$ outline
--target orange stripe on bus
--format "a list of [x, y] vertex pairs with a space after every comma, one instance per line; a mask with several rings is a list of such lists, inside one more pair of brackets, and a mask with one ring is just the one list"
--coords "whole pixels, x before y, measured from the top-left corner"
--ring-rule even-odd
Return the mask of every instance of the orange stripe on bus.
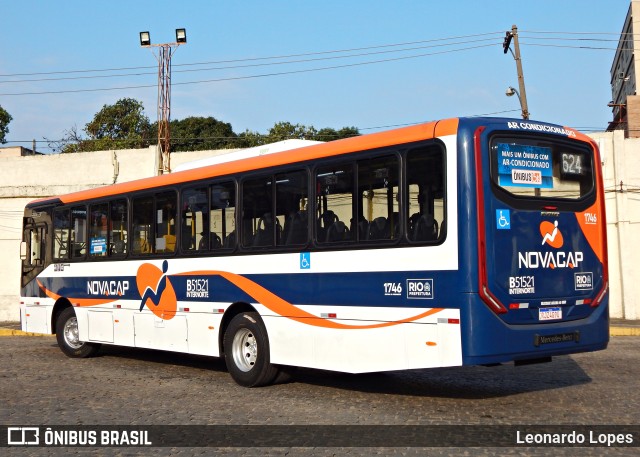
[[174, 276], [182, 276], [217, 275], [221, 276], [236, 286], [273, 312], [279, 315], [307, 325], [336, 329], [370, 329], [394, 326], [399, 324], [412, 322], [436, 313], [442, 311], [442, 308], [433, 308], [417, 315], [413, 316], [397, 321], [363, 325], [353, 325], [336, 322], [322, 318], [307, 312], [291, 304], [258, 284], [243, 276], [223, 271], [197, 271], [181, 273]]
[[[396, 321], [362, 325], [345, 324], [332, 321], [307, 312], [295, 306], [263, 287], [247, 278], [237, 274], [221, 271], [211, 271], [205, 270], [180, 273], [172, 276], [218, 275], [224, 278], [276, 314], [307, 325], [336, 329], [371, 329], [388, 327], [416, 321], [420, 319], [440, 312], [444, 308], [433, 308], [419, 314]], [[74, 299], [74, 303], [78, 302], [78, 306], [94, 306], [117, 301], [110, 299]], [[62, 297], [47, 289], [38, 279], [38, 284], [47, 296], [56, 300]], [[168, 320], [174, 317], [175, 312], [166, 319]]]
[[341, 155], [358, 151], [362, 151], [432, 139], [438, 136], [451, 135], [457, 133], [458, 119], [449, 119], [382, 132], [369, 134], [267, 155], [214, 165], [148, 178], [72, 193], [59, 198], [64, 203], [73, 203], [79, 201], [173, 185], [220, 176], [231, 175], [241, 172]]

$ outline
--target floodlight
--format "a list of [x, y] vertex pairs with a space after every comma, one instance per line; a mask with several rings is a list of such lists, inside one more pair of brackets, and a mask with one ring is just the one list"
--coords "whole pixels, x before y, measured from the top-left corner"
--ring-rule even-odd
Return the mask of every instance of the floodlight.
[[143, 32], [140, 32], [140, 45], [144, 47], [145, 46], [150, 46], [151, 43], [150, 38], [150, 33], [147, 31]]
[[186, 33], [186, 29], [182, 28], [178, 28], [180, 29], [176, 29], [176, 42], [179, 43], [186, 43], [187, 41]]

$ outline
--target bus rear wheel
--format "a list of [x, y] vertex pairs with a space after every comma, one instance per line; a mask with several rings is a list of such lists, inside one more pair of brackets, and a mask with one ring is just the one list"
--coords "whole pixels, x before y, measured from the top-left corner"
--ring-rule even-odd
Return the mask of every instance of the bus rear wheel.
[[273, 383], [279, 373], [278, 368], [270, 363], [268, 335], [266, 329], [258, 313], [254, 312], [245, 312], [233, 317], [224, 335], [224, 350], [226, 366], [233, 379], [240, 385], [247, 387], [255, 387], [267, 385]]
[[58, 345], [64, 354], [72, 358], [83, 358], [90, 357], [96, 354], [100, 348], [100, 344], [83, 342], [79, 338], [77, 318], [74, 309], [70, 307], [63, 310], [60, 314], [56, 322], [56, 337]]

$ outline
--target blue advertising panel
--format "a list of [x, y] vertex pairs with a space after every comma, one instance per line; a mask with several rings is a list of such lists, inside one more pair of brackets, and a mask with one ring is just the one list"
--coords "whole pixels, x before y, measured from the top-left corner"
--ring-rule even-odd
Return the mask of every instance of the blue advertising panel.
[[92, 238], [90, 244], [90, 254], [95, 255], [106, 255], [107, 250], [106, 249], [107, 245], [106, 238], [102, 237]]
[[518, 144], [497, 143], [497, 149], [499, 184], [503, 186], [525, 187], [538, 188], [553, 188], [552, 167], [552, 157], [550, 148]]

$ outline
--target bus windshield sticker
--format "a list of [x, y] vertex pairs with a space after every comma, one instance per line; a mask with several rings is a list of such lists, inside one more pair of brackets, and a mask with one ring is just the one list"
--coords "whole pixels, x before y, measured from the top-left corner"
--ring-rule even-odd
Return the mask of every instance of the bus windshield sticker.
[[91, 239], [90, 248], [90, 254], [102, 254], [106, 253], [106, 238], [102, 237], [97, 237], [99, 238], [93, 238]]
[[498, 143], [498, 165], [499, 185], [504, 186], [526, 187], [541, 188], [552, 188], [553, 186], [551, 149], [547, 147], [540, 147], [528, 145], [516, 144]]

